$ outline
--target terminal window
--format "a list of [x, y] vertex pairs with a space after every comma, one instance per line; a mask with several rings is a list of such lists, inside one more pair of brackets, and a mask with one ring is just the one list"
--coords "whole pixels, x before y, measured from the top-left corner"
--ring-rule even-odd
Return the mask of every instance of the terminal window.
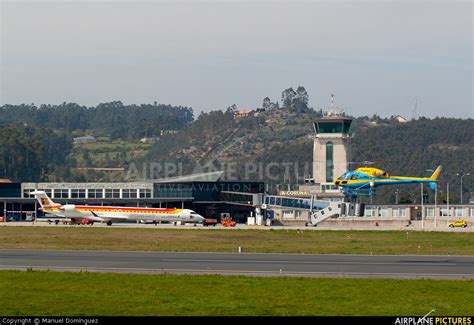
[[434, 208], [427, 208], [426, 211], [426, 216], [430, 217], [434, 217], [435, 216], [435, 212]]
[[137, 189], [123, 189], [122, 192], [122, 197], [125, 198], [137, 198]]
[[71, 189], [71, 198], [85, 198], [85, 189]]
[[140, 189], [139, 192], [139, 197], [142, 198], [151, 198], [151, 190], [149, 189]]
[[120, 190], [118, 189], [106, 189], [105, 193], [105, 197], [108, 198], [120, 198]]
[[67, 189], [55, 189], [54, 192], [54, 197], [57, 198], [69, 198], [69, 190]]
[[101, 189], [89, 189], [88, 192], [88, 198], [103, 198], [103, 190]]

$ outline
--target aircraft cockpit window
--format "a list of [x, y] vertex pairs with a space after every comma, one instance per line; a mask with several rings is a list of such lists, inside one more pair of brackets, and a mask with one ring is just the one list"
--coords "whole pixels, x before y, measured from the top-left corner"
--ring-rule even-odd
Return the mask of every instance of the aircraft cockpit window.
[[357, 180], [358, 178], [357, 174], [353, 174], [350, 179], [353, 180]]

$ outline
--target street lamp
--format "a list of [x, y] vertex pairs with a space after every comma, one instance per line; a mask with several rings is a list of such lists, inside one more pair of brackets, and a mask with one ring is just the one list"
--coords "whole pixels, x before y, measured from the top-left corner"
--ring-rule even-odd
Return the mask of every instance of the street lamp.
[[[422, 224], [422, 228], [424, 228], [425, 211], [424, 204], [424, 197], [423, 182], [421, 182], [421, 201], [420, 199], [421, 205], [421, 212]], [[425, 171], [433, 171], [432, 169], [428, 169]]]
[[424, 205], [423, 194], [423, 183], [421, 183], [421, 211], [422, 215], [421, 213], [422, 221], [422, 228], [424, 228], [424, 208], [423, 203]]
[[447, 225], [449, 228], [449, 219], [450, 215], [449, 198], [449, 182], [447, 182]]
[[466, 173], [462, 175], [459, 173], [455, 174], [458, 176], [461, 176], [460, 183], [461, 181], [460, 188], [460, 201], [462, 206], [463, 202], [463, 192], [462, 181], [464, 176], [469, 176], [470, 174], [470, 172], [469, 172], [467, 173]]
[[[434, 184], [436, 185], [435, 189], [434, 204], [434, 226], [436, 229], [437, 225], [437, 192], [438, 184]], [[434, 170], [430, 169], [425, 170], [429, 172], [434, 172]]]

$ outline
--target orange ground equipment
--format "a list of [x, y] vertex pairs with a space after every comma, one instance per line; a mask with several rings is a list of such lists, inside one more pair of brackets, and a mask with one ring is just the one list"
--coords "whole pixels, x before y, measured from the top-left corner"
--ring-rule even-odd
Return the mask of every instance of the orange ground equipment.
[[222, 217], [221, 220], [221, 224], [225, 227], [235, 227], [236, 225], [236, 221], [234, 221], [227, 217]]
[[217, 223], [217, 219], [211, 219], [207, 218], [203, 220], [202, 225], [207, 227], [208, 226], [213, 226], [215, 227], [218, 222]]

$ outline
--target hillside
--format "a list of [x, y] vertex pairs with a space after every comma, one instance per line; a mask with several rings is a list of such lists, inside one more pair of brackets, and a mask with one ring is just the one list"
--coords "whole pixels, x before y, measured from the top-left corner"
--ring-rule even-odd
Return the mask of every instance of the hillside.
[[[200, 116], [195, 122], [186, 129], [175, 135], [165, 138], [154, 146], [140, 163], [153, 162], [162, 165], [159, 175], [154, 174], [154, 178], [169, 176], [166, 171], [175, 171], [171, 168], [163, 168], [165, 163], [176, 163], [184, 173], [215, 170], [226, 170], [226, 177], [243, 180], [261, 180], [270, 184], [269, 190], [273, 192], [280, 188], [296, 188], [310, 172], [312, 159], [311, 120], [319, 116], [319, 112], [294, 113], [283, 110], [273, 112], [265, 112], [256, 117], [236, 119], [230, 113], [214, 112]], [[446, 182], [450, 183], [452, 200], [456, 200], [460, 195], [460, 180], [456, 173], [474, 170], [474, 125], [472, 120], [437, 118], [432, 120], [423, 118], [402, 124], [394, 120], [364, 117], [355, 119], [352, 131], [355, 135], [353, 142], [353, 161], [385, 161], [377, 166], [393, 174], [428, 176], [431, 172], [427, 170], [442, 164], [444, 168], [441, 178], [439, 195], [441, 200], [445, 196]], [[399, 199], [414, 202], [419, 201], [419, 188], [415, 186], [404, 186]], [[463, 182], [464, 194], [474, 190], [473, 178], [464, 177]], [[386, 202], [394, 201], [393, 192], [389, 195], [382, 190], [379, 196]]]
[[[147, 106], [139, 113], [118, 104], [111, 104], [115, 117], [108, 117], [109, 123], [92, 121], [88, 116], [96, 109], [95, 116], [105, 113], [99, 111], [105, 107], [83, 111], [84, 122], [73, 127], [65, 122], [72, 119], [74, 110], [82, 110], [78, 105], [71, 111], [63, 107], [55, 108], [63, 113], [64, 119], [54, 129], [50, 121], [44, 124], [50, 127], [40, 129], [35, 121], [45, 107], [27, 115], [29, 108], [24, 107], [13, 113], [11, 107], [1, 107], [0, 120], [4, 123], [11, 121], [24, 124], [0, 126], [3, 155], [0, 165], [1, 177], [9, 177], [19, 181], [119, 181], [169, 177], [203, 171], [224, 170], [228, 179], [264, 181], [269, 184], [268, 191], [275, 192], [279, 189], [294, 189], [311, 173], [312, 151], [312, 120], [321, 116], [321, 112], [305, 107], [296, 109], [275, 107], [265, 111], [258, 111], [255, 116], [234, 118], [234, 108], [200, 114], [192, 124], [187, 118], [191, 109], [177, 107], [160, 109], [161, 105]], [[441, 177], [440, 200], [446, 195], [446, 182], [450, 184], [452, 203], [460, 196], [460, 178], [455, 174], [459, 172], [474, 172], [474, 125], [472, 119], [465, 120], [445, 118], [428, 119], [423, 118], [405, 123], [373, 116], [356, 118], [353, 123], [353, 161], [385, 161], [376, 166], [392, 174], [411, 175], [430, 175], [429, 169], [434, 169], [439, 163], [445, 167]], [[419, 188], [406, 186], [400, 189], [399, 199], [406, 202], [419, 202]], [[96, 136], [96, 143], [72, 144], [72, 136], [91, 134]], [[81, 168], [123, 166], [128, 172], [108, 172], [85, 170]], [[464, 197], [469, 198], [469, 191], [474, 192], [474, 177], [465, 176], [463, 180]], [[393, 192], [382, 191], [377, 197], [387, 203], [396, 201]], [[138, 139], [144, 135], [153, 136], [154, 141], [142, 144]], [[155, 125], [151, 126], [147, 118], [137, 119], [140, 114], [148, 114]], [[162, 114], [177, 117], [162, 123]], [[172, 128], [172, 132], [158, 133], [166, 127]], [[122, 126], [124, 118], [128, 122]]]

